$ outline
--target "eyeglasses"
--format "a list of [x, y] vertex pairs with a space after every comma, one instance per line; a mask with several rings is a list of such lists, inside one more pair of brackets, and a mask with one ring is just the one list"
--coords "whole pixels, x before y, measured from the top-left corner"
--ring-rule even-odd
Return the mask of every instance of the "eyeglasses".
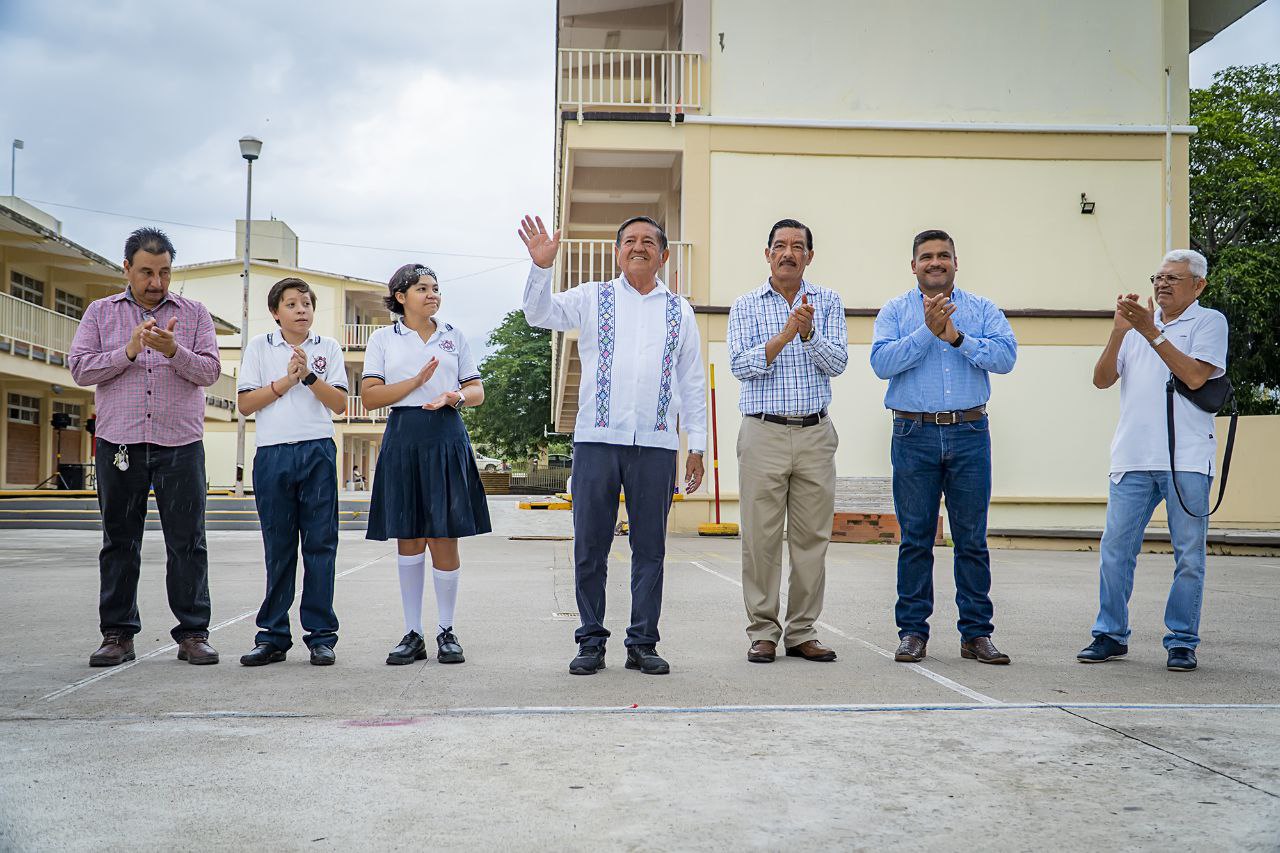
[[1160, 274], [1149, 276], [1150, 283], [1155, 284], [1162, 284], [1160, 283], [1174, 284], [1189, 277], [1187, 276], [1179, 276]]

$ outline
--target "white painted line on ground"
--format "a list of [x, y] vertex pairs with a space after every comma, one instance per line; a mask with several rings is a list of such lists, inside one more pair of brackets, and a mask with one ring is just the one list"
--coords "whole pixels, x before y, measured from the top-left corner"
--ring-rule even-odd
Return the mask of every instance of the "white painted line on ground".
[[[916, 663], [903, 663], [898, 665], [922, 675], [940, 685], [985, 705], [994, 706], [1003, 704], [998, 700], [974, 690]], [[829, 631], [843, 638], [856, 643], [892, 661], [895, 654], [866, 640], [851, 635], [823, 621], [815, 623]], [[717, 571], [697, 561], [688, 561], [694, 566], [741, 588], [741, 581]], [[784, 592], [782, 598], [786, 597]]]
[[[50, 702], [111, 676], [136, 666], [143, 661], [174, 650], [178, 647], [175, 642], [141, 655], [132, 661], [112, 667], [68, 685], [42, 697], [40, 701]], [[255, 615], [259, 611], [255, 609], [226, 620], [209, 628], [210, 634], [223, 628]], [[362, 569], [388, 556], [389, 552], [335, 575], [335, 580], [344, 577]], [[303, 594], [300, 589], [293, 601], [298, 601]]]

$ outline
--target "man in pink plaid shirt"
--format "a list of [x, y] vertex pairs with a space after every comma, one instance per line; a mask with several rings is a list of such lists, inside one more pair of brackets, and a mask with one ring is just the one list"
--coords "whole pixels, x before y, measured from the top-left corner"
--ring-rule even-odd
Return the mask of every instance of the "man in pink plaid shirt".
[[204, 389], [218, 379], [221, 369], [212, 317], [202, 304], [168, 292], [175, 249], [167, 236], [156, 228], [140, 228], [126, 240], [123, 265], [128, 284], [122, 293], [91, 302], [78, 328], [68, 357], [72, 376], [80, 386], [94, 385], [97, 423], [96, 478], [103, 528], [103, 545], [100, 555], [100, 626], [104, 641], [90, 659], [90, 666], [111, 666], [135, 659], [133, 636], [141, 630], [137, 591], [149, 492], [153, 487], [167, 550], [167, 585], [169, 604], [179, 623], [170, 631], [179, 648], [178, 658], [194, 664], [217, 664], [219, 655], [208, 643], [210, 608], [205, 530]]

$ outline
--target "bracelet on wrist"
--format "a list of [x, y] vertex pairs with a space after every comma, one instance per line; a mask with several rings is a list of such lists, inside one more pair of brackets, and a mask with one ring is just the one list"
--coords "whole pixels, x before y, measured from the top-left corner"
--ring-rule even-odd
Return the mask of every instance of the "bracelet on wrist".
[[269, 383], [269, 387], [278, 399], [283, 397], [284, 395], [277, 391], [274, 386], [274, 380]]

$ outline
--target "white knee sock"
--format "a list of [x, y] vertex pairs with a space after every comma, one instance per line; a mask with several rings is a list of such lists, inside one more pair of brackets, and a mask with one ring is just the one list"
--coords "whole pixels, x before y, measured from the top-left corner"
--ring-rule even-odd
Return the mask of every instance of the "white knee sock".
[[433, 579], [436, 597], [440, 631], [453, 627], [454, 613], [457, 597], [460, 568], [452, 571], [444, 571], [433, 568]]
[[398, 567], [406, 633], [415, 632], [424, 636], [422, 617], [423, 599], [425, 580], [425, 552], [411, 556], [398, 555]]

